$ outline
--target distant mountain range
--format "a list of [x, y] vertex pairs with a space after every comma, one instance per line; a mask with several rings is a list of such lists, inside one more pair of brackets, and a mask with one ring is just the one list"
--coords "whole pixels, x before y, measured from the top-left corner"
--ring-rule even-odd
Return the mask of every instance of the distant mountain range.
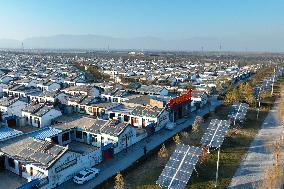
[[284, 47], [282, 42], [284, 38], [277, 40], [273, 40], [265, 38], [250, 37], [249, 39], [243, 39], [224, 37], [221, 39], [206, 37], [200, 37], [181, 39], [163, 39], [155, 37], [120, 38], [96, 35], [55, 35], [53, 36], [28, 38], [22, 41], [20, 41], [11, 39], [0, 39], [0, 48], [22, 48], [22, 42], [27, 50], [29, 48], [64, 49], [89, 49], [104, 50], [109, 49], [113, 50], [122, 49], [147, 50], [179, 50], [200, 51], [203, 46], [204, 51], [218, 51], [221, 44], [222, 46], [221, 50], [236, 51], [243, 51], [247, 50], [252, 51], [284, 51]]

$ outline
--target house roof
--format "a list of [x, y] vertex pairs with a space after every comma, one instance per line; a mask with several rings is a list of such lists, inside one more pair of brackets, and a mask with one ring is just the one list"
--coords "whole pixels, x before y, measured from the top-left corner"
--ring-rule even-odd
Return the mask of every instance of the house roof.
[[50, 111], [50, 110], [55, 109], [53, 106], [47, 106], [46, 104], [42, 104], [38, 103], [40, 104], [30, 104], [27, 106], [21, 111], [26, 112], [27, 112], [32, 114], [38, 117], [41, 117]]
[[8, 140], [1, 142], [0, 147], [0, 151], [20, 161], [29, 162], [27, 163], [35, 164], [44, 168], [48, 168], [62, 156], [68, 149], [68, 148], [61, 146], [53, 144], [47, 141], [41, 140], [31, 137], [24, 135], [21, 136], [12, 138]]
[[154, 118], [158, 117], [158, 116], [162, 111], [163, 109], [155, 107], [147, 107], [137, 106], [131, 113], [131, 115], [143, 117], [143, 116], [146, 117], [150, 117]]
[[4, 98], [0, 99], [0, 106], [7, 107], [11, 106], [12, 104], [19, 100], [20, 99], [14, 98], [9, 98], [11, 97], [7, 98]]
[[138, 92], [147, 93], [160, 94], [160, 93], [164, 88], [165, 87], [159, 86], [155, 86], [151, 85], [147, 86], [149, 85], [142, 85], [141, 87], [137, 89]]
[[7, 138], [21, 134], [22, 134], [22, 132], [17, 130], [6, 127], [0, 127], [0, 141], [3, 140], [7, 139]]
[[44, 140], [47, 138], [49, 138], [54, 136], [62, 132], [62, 130], [57, 128], [50, 127], [46, 127], [40, 130], [35, 131], [29, 134], [28, 135], [35, 138], [39, 139]]
[[37, 104], [30, 104], [26, 106], [26, 107], [22, 109], [23, 112], [34, 113], [38, 111], [38, 110], [44, 106], [44, 104], [39, 104], [41, 103]]
[[130, 124], [124, 123], [120, 123], [115, 120], [102, 120], [89, 117], [80, 115], [73, 114], [75, 115], [67, 116], [62, 116], [54, 120], [55, 124], [53, 127], [58, 129], [69, 130], [67, 129], [79, 128], [88, 131], [96, 133], [103, 133], [115, 136], [117, 136]]

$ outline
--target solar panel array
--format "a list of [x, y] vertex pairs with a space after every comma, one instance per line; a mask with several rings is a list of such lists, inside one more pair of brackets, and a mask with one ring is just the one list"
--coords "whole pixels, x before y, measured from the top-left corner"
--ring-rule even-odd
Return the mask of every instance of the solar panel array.
[[223, 141], [228, 130], [230, 126], [229, 122], [226, 120], [224, 120], [212, 119], [208, 127], [201, 140], [201, 144], [211, 147], [219, 148], [223, 142]]
[[229, 115], [227, 116], [230, 118], [234, 120], [234, 121], [238, 121], [242, 122], [244, 119], [246, 115], [249, 105], [245, 103], [235, 103], [232, 107], [232, 109]]
[[254, 96], [259, 96], [260, 91], [265, 90], [270, 90], [272, 85], [273, 81], [277, 81], [279, 78], [279, 77], [283, 75], [283, 69], [284, 71], [283, 67], [277, 67], [275, 72], [275, 76], [274, 73], [270, 76], [266, 78], [262, 81], [262, 84], [255, 87]]
[[172, 189], [184, 189], [198, 161], [198, 157], [199, 157], [202, 151], [201, 148], [187, 145], [183, 144], [178, 144], [174, 152], [171, 156], [170, 159], [167, 163], [161, 174], [156, 182], [158, 185]]

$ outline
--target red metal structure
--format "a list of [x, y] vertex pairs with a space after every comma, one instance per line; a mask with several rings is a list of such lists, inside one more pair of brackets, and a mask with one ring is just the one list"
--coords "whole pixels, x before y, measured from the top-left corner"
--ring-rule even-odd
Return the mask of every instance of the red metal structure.
[[169, 104], [170, 107], [174, 107], [176, 105], [187, 101], [191, 99], [192, 95], [192, 89], [189, 90], [185, 93], [181, 95], [174, 98], [170, 99]]

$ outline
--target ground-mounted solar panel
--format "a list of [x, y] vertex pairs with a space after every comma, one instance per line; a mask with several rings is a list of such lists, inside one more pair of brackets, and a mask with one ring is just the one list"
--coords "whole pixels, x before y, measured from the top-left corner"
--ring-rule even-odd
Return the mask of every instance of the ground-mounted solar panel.
[[223, 142], [225, 135], [227, 132], [230, 126], [229, 122], [226, 120], [224, 120], [212, 119], [208, 127], [201, 140], [201, 144], [202, 144], [209, 147], [219, 148]]
[[233, 122], [238, 121], [242, 122], [245, 118], [249, 105], [245, 103], [235, 103], [232, 107], [230, 114], [227, 116], [231, 119], [235, 121]]
[[178, 144], [174, 152], [171, 156], [164, 169], [156, 182], [158, 185], [172, 189], [184, 189], [194, 169], [202, 150], [198, 147], [191, 146], [182, 144]]

